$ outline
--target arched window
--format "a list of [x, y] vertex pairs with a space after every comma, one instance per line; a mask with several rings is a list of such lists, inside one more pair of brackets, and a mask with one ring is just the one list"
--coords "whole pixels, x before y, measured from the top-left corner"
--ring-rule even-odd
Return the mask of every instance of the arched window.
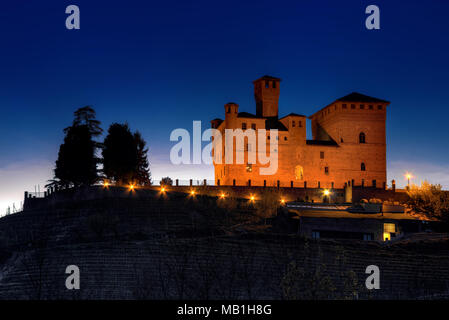
[[366, 171], [366, 168], [365, 163], [362, 162], [361, 165], [361, 171]]
[[295, 168], [295, 178], [298, 180], [303, 180], [303, 167], [299, 165], [298, 164]]
[[364, 143], [366, 142], [366, 138], [365, 133], [361, 132], [359, 135], [359, 143]]

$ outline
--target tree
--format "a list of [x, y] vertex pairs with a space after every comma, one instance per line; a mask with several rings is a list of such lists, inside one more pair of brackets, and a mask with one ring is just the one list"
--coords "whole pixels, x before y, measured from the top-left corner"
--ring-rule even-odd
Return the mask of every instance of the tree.
[[107, 178], [119, 184], [127, 184], [131, 183], [141, 185], [147, 185], [151, 183], [150, 176], [146, 145], [139, 132], [132, 134], [130, 128], [126, 123], [122, 124], [114, 123], [109, 127], [108, 134], [105, 139], [103, 145], [103, 171]]
[[171, 186], [173, 185], [173, 181], [170, 177], [166, 176], [168, 177], [163, 177], [160, 182], [161, 185]]
[[65, 137], [64, 142], [60, 147], [54, 170], [54, 179], [46, 186], [55, 185], [72, 186], [91, 185], [98, 181], [97, 164], [101, 161], [96, 155], [97, 148], [102, 147], [92, 138], [101, 134], [102, 130], [100, 126], [100, 121], [95, 119], [96, 115], [94, 109], [89, 106], [77, 109], [74, 113], [74, 119], [71, 126], [64, 129]]
[[97, 167], [98, 160], [95, 156], [96, 145], [92, 138], [89, 128], [85, 125], [67, 127], [64, 143], [60, 147], [55, 169], [54, 168], [55, 183], [60, 185], [69, 186], [92, 185], [98, 180]]
[[[72, 125], [72, 127], [80, 126], [85, 125], [87, 126], [92, 137], [96, 137], [102, 134], [103, 130], [100, 126], [101, 125], [100, 121], [96, 120], [96, 113], [94, 109], [90, 106], [86, 106], [76, 110], [74, 113], [74, 119]], [[67, 127], [65, 131], [69, 129], [71, 127]]]
[[444, 224], [447, 229], [449, 226], [449, 194], [447, 191], [443, 191], [441, 185], [434, 185], [430, 184], [425, 180], [420, 187], [413, 184], [407, 192], [409, 196], [407, 205], [416, 213], [421, 214], [429, 218], [438, 220]]
[[146, 147], [146, 143], [143, 139], [139, 131], [134, 132], [134, 140], [136, 145], [137, 157], [137, 165], [135, 175], [135, 179], [137, 184], [143, 186], [151, 184], [151, 174], [149, 170], [149, 164], [147, 156], [148, 150]]

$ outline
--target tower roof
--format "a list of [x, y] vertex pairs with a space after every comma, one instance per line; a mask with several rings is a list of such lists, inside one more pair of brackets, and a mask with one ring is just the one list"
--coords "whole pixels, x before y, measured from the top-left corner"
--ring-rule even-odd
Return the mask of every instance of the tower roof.
[[355, 92], [353, 92], [336, 100], [324, 107], [307, 118], [311, 119], [317, 114], [323, 110], [330, 106], [336, 102], [353, 102], [376, 103], [380, 103], [391, 104], [389, 103], [391, 102], [359, 93]]
[[272, 77], [274, 76], [265, 75], [253, 81], [253, 83], [257, 82], [261, 80], [274, 80], [281, 81], [281, 79], [280, 78]]
[[365, 102], [384, 103], [391, 103], [388, 101], [369, 96], [360, 93], [354, 92], [353, 92], [349, 94], [336, 100], [336, 101], [349, 102]]

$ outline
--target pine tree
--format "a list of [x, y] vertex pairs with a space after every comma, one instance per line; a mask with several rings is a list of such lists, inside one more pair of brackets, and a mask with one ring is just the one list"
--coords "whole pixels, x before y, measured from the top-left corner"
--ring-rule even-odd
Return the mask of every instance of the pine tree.
[[134, 138], [136, 146], [137, 156], [137, 165], [135, 175], [135, 179], [138, 184], [143, 186], [147, 185], [151, 185], [151, 174], [149, 168], [149, 164], [147, 156], [148, 150], [146, 147], [146, 143], [141, 136], [140, 132], [136, 131], [134, 134]]

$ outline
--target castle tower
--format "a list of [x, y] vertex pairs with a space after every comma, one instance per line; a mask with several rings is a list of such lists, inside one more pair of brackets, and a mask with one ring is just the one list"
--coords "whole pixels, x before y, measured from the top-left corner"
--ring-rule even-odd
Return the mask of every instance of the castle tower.
[[280, 83], [281, 79], [269, 76], [264, 76], [254, 81], [253, 80], [254, 88], [254, 92], [256, 103], [256, 115], [262, 117], [278, 117], [278, 104], [280, 92]]

